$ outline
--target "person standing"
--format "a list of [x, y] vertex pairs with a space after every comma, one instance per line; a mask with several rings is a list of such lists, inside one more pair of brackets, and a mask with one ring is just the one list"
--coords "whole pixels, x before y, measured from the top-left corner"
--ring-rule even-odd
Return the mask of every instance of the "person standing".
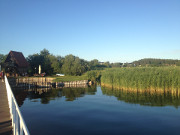
[[2, 78], [2, 82], [4, 82], [4, 74], [3, 70], [1, 74]]

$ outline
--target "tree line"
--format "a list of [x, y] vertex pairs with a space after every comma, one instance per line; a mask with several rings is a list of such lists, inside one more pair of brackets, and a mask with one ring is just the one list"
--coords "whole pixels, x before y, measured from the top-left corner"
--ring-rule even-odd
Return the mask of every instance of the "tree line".
[[80, 76], [81, 75], [88, 71], [93, 70], [101, 70], [107, 67], [109, 67], [109, 63], [101, 63], [96, 59], [89, 61], [87, 61], [71, 54], [64, 57], [60, 56], [56, 56], [52, 54], [51, 55], [47, 49], [43, 49], [40, 53], [30, 55], [26, 58], [30, 65], [29, 74], [32, 75], [38, 72], [38, 68], [40, 64], [42, 68], [42, 72], [44, 72], [49, 75], [55, 74], [58, 73], [62, 73], [66, 75]]
[[[138, 66], [147, 67], [151, 67], [170, 66], [180, 66], [180, 60], [162, 59], [152, 59], [148, 58], [135, 61], [131, 63], [121, 63], [119, 62], [115, 63], [105, 62], [101, 62], [96, 59], [89, 61], [85, 60], [71, 54], [64, 57], [58, 55], [58, 56], [51, 54], [50, 53], [47, 49], [44, 49], [37, 53], [29, 55], [26, 59], [29, 63], [30, 67], [28, 71], [29, 76], [30, 75], [37, 74], [38, 72], [39, 65], [41, 65], [42, 69], [42, 72], [44, 72], [48, 75], [52, 75], [58, 73], [62, 73], [66, 75], [70, 75], [79, 76], [83, 74], [88, 71], [95, 70], [101, 70], [105, 68], [127, 67], [140, 67]], [[0, 54], [0, 65], [3, 65], [4, 62], [7, 56], [7, 55]]]
[[149, 66], [153, 67], [154, 65], [154, 67], [163, 66], [180, 66], [180, 60], [166, 59], [159, 59], [145, 58], [147, 59], [143, 59], [136, 61], [133, 62], [133, 65], [140, 66]]

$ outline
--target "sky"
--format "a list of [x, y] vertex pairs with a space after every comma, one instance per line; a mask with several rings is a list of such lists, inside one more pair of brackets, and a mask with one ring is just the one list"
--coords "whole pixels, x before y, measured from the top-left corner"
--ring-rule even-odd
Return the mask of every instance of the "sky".
[[66, 56], [64, 55], [72, 54], [86, 60], [98, 59], [99, 61], [120, 62], [130, 62], [141, 59], [146, 58], [176, 59], [180, 59], [180, 0], [0, 0], [0, 54], [8, 54], [10, 50], [22, 52], [26, 57], [35, 53], [38, 53], [45, 48], [51, 53], [55, 55]]

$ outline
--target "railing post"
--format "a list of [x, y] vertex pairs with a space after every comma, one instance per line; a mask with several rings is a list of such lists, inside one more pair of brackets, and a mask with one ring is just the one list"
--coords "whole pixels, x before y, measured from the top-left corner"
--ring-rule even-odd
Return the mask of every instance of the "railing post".
[[[16, 133], [15, 130], [16, 132], [15, 127], [16, 129], [15, 121], [13, 119], [13, 134], [16, 135]], [[14, 115], [13, 118], [14, 119]]]
[[16, 135], [16, 111], [14, 103], [13, 104], [13, 129], [14, 135]]
[[20, 119], [20, 135], [23, 135], [23, 130], [22, 121]]
[[16, 121], [15, 119], [16, 131], [15, 130], [16, 134], [17, 135], [19, 135], [19, 125], [18, 114], [16, 109], [15, 107], [16, 114], [16, 118], [15, 116]]
[[14, 111], [13, 107], [14, 109], [13, 101], [12, 99], [11, 110], [11, 114], [12, 122], [12, 126], [14, 126]]

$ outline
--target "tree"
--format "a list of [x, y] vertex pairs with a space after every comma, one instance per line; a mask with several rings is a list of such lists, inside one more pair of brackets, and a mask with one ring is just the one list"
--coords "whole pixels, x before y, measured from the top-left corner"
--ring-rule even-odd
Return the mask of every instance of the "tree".
[[[44, 57], [38, 54], [32, 54], [34, 55], [29, 55], [27, 58], [27, 60], [30, 65], [29, 74], [34, 75], [32, 74], [38, 73], [38, 69], [39, 65], [43, 65], [44, 65]], [[42, 66], [42, 72], [45, 70], [43, 68], [45, 67]]]
[[179, 61], [175, 64], [178, 66], [180, 66], [180, 61]]
[[49, 75], [53, 73], [53, 68], [51, 66], [51, 62], [49, 58], [50, 53], [49, 52], [49, 51], [45, 49], [41, 51], [40, 54], [36, 54], [30, 55], [27, 57], [27, 61], [29, 62], [31, 68], [30, 68], [29, 72], [31, 75], [35, 73], [38, 73], [38, 69], [39, 65], [41, 65], [41, 69], [43, 73], [44, 72]]
[[51, 54], [49, 52], [47, 49], [42, 49], [44, 50], [40, 51], [40, 55], [46, 57]]
[[95, 60], [90, 61], [90, 65], [91, 67], [95, 67], [99, 65], [99, 61], [97, 59], [93, 59]]
[[0, 65], [2, 62], [3, 64], [5, 60], [7, 56], [8, 55], [0, 54], [0, 55]]
[[59, 60], [57, 59], [59, 58], [53, 55], [49, 55], [48, 57], [50, 61], [52, 69], [53, 69], [53, 73], [60, 73], [61, 71], [61, 64]]
[[63, 73], [70, 75], [74, 75], [72, 71], [73, 64], [75, 60], [75, 55], [74, 57], [71, 53], [70, 55], [65, 56], [64, 63], [62, 66], [62, 69]]
[[65, 56], [64, 60], [63, 58], [62, 72], [68, 75], [81, 75], [87, 71], [89, 70], [88, 63], [89, 62], [84, 61], [86, 60], [81, 59], [78, 57], [71, 55], [66, 55], [68, 56]]

